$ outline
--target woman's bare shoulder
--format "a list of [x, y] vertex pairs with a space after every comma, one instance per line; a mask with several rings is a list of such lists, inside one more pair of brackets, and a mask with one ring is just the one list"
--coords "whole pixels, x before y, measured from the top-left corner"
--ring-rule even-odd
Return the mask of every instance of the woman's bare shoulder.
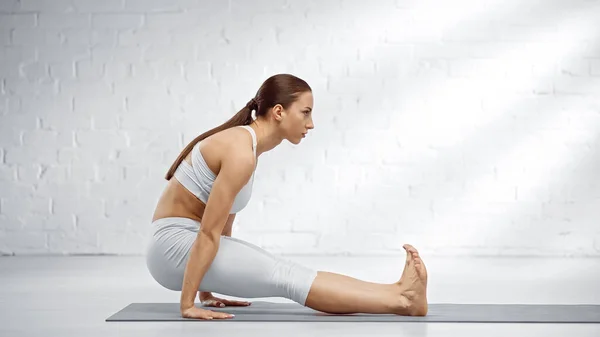
[[247, 131], [240, 127], [232, 127], [218, 132], [203, 140], [199, 150], [210, 167], [212, 167], [214, 173], [219, 174], [221, 164], [226, 158], [234, 156], [239, 158], [241, 156], [245, 157], [249, 156], [253, 156], [251, 135]]
[[220, 131], [208, 137], [203, 140], [201, 146], [206, 149], [210, 151], [219, 151], [233, 146], [246, 147], [245, 145], [249, 145], [250, 150], [252, 150], [252, 140], [251, 136], [248, 131], [240, 127], [233, 127]]

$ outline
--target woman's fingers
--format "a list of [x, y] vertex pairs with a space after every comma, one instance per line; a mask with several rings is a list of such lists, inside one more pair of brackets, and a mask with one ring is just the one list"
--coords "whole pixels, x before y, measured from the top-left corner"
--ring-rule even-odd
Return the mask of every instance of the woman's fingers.
[[203, 301], [202, 304], [203, 306], [214, 307], [224, 307], [225, 305], [225, 304], [219, 301], [213, 300], [205, 300], [207, 301]]
[[226, 319], [233, 318], [234, 315], [227, 313], [217, 312], [209, 310], [197, 308], [196, 307], [192, 307], [182, 311], [182, 317], [186, 318], [203, 319], [207, 320], [216, 319]]
[[228, 300], [224, 299], [222, 300], [210, 300], [204, 301], [203, 300], [202, 305], [212, 307], [216, 307], [235, 306], [248, 306], [252, 303], [246, 301], [242, 301]]
[[232, 314], [219, 312], [209, 311], [211, 313], [211, 317], [217, 319], [225, 319], [232, 318], [235, 316]]
[[250, 305], [250, 302], [244, 301], [227, 300], [223, 300], [223, 301], [225, 305], [234, 306], [246, 306]]
[[211, 319], [227, 319], [232, 318], [235, 316], [232, 314], [217, 312], [210, 311], [207, 313], [205, 313], [194, 318], [206, 319], [210, 320]]

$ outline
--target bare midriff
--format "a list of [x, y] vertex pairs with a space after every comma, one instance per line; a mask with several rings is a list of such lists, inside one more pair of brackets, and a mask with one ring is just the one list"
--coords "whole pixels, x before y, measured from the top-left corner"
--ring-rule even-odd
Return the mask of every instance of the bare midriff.
[[[173, 176], [169, 181], [157, 203], [157, 205], [151, 222], [161, 218], [172, 217], [183, 217], [192, 219], [201, 222], [206, 205], [188, 190]], [[191, 152], [186, 156], [185, 160], [191, 165]]]

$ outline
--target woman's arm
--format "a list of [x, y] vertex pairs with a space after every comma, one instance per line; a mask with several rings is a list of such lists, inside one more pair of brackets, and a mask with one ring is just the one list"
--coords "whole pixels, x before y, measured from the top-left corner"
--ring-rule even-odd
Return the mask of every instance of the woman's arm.
[[237, 213], [232, 213], [234, 214], [230, 214], [228, 218], [222, 233], [222, 235], [231, 237], [232, 233], [232, 227], [236, 214]]
[[[232, 225], [236, 215], [236, 213], [232, 213], [234, 214], [230, 214], [228, 218], [222, 233], [221, 235], [231, 237], [232, 233]], [[204, 292], [200, 291], [199, 298], [201, 301], [206, 298], [212, 296], [212, 292]]]
[[180, 308], [182, 312], [194, 306], [194, 301], [200, 284], [204, 275], [209, 268], [217, 253], [220, 242], [220, 237], [224, 230], [227, 219], [235, 198], [238, 193], [249, 180], [254, 168], [254, 156], [252, 152], [230, 149], [225, 150], [230, 153], [222, 161], [221, 166], [210, 193], [204, 212], [200, 229], [192, 246], [189, 258], [185, 268], [180, 301]]

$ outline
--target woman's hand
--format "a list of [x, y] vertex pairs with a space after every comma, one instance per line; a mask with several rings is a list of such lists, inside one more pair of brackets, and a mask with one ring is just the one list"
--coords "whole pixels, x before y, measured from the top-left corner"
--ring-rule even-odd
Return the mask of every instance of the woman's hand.
[[252, 303], [245, 301], [240, 301], [224, 299], [219, 298], [214, 296], [209, 292], [199, 292], [199, 299], [203, 306], [212, 307], [238, 306], [248, 306]]
[[202, 319], [206, 320], [219, 319], [226, 319], [234, 317], [234, 315], [226, 313], [210, 311], [210, 310], [203, 309], [192, 306], [192, 307], [181, 309], [181, 314], [183, 318]]

